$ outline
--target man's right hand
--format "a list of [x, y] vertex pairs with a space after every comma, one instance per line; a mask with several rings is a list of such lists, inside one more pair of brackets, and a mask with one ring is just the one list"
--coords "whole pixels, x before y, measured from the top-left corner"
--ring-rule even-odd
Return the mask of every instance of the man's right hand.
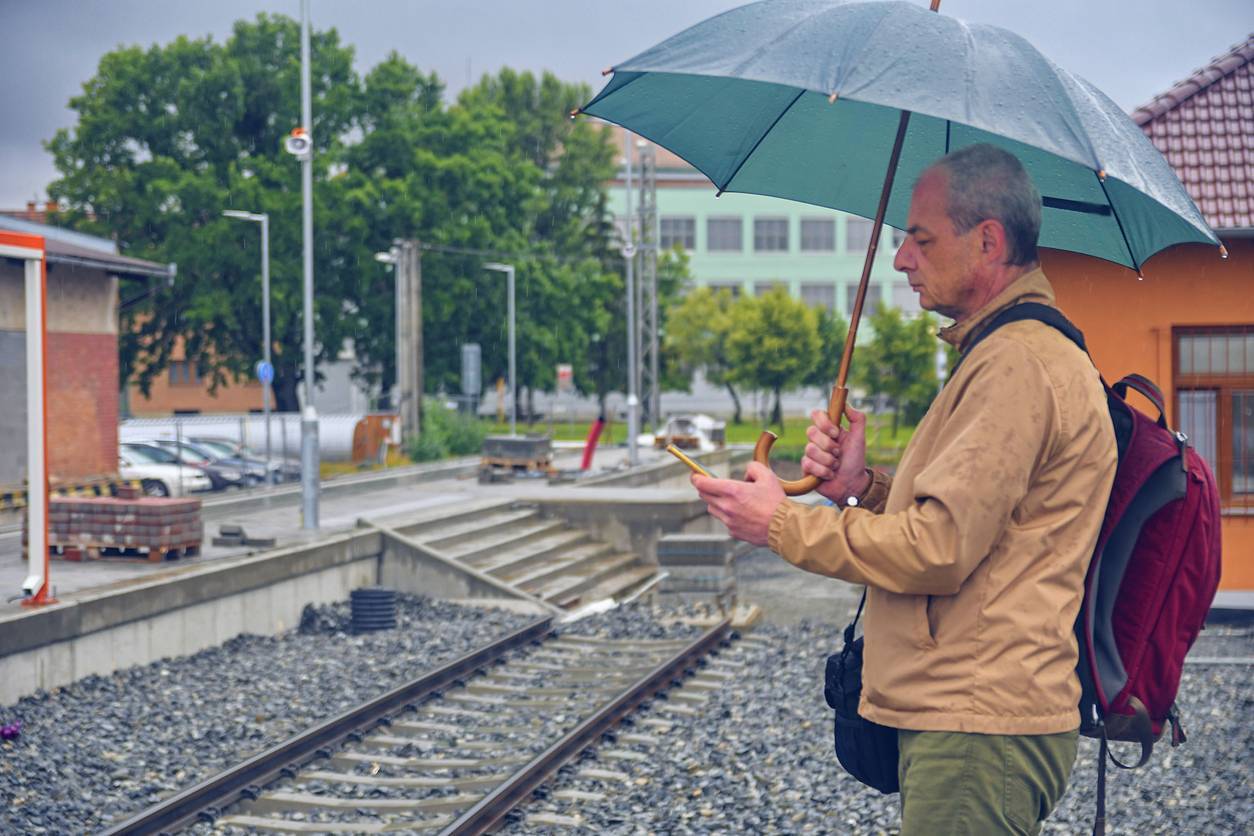
[[842, 429], [833, 422], [823, 410], [816, 410], [811, 413], [813, 424], [807, 430], [808, 441], [801, 464], [803, 472], [821, 479], [815, 491], [837, 504], [843, 504], [848, 496], [861, 496], [870, 485], [870, 477], [866, 470], [866, 415], [846, 405], [845, 414], [849, 422], [849, 429]]

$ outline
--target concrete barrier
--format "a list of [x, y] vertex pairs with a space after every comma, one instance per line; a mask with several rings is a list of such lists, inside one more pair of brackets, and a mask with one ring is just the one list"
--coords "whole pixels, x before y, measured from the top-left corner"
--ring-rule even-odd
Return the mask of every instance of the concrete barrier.
[[32, 611], [0, 616], [0, 705], [6, 705], [38, 690], [63, 686], [90, 674], [104, 674], [157, 659], [197, 652], [245, 633], [272, 635], [296, 626], [304, 605], [343, 600], [353, 588], [377, 583], [383, 536], [377, 531], [359, 531], [332, 537], [320, 542], [247, 557], [220, 560], [146, 577], [141, 581], [79, 595], [72, 600]]

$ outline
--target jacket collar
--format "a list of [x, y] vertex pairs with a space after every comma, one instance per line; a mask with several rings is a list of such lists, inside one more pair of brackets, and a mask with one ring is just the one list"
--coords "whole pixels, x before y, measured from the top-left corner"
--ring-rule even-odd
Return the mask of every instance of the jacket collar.
[[1022, 302], [1036, 302], [1054, 306], [1055, 296], [1051, 285], [1040, 267], [1022, 275], [968, 319], [941, 329], [939, 333], [940, 338], [961, 351], [972, 336], [976, 334], [996, 315], [1007, 308]]

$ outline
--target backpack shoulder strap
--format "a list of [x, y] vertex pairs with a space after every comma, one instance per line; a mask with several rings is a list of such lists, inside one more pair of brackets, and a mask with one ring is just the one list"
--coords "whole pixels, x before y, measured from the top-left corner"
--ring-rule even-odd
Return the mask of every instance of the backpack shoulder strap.
[[1016, 321], [1029, 320], [1039, 321], [1056, 329], [1069, 339], [1087, 354], [1087, 348], [1082, 332], [1057, 308], [1034, 302], [1024, 302], [1009, 307], [998, 314], [980, 331], [973, 337], [950, 373], [951, 380], [963, 361], [977, 345], [999, 328]]

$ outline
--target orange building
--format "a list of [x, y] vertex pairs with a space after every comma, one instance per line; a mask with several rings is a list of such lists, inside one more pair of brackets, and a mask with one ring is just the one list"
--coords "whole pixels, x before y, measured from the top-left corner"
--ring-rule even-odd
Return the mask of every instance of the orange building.
[[1181, 245], [1155, 255], [1143, 267], [1143, 280], [1126, 268], [1069, 253], [1047, 251], [1042, 263], [1057, 292], [1059, 304], [1085, 333], [1092, 356], [1109, 382], [1136, 371], [1154, 379], [1166, 393], [1170, 424], [1184, 432], [1215, 471], [1222, 495], [1223, 578], [1218, 606], [1254, 607], [1254, 41], [1251, 37], [1134, 113], [1133, 117], [1166, 158], [1225, 245], [1227, 259], [1210, 246]]
[[[180, 339], [171, 350], [171, 359], [166, 370], [154, 377], [147, 396], [133, 383], [128, 383], [126, 392], [128, 413], [135, 417], [162, 417], [174, 414], [237, 413], [260, 412], [263, 407], [262, 385], [254, 379], [231, 381], [211, 393], [208, 379], [204, 379], [198, 374], [195, 363], [186, 360]], [[275, 401], [271, 395], [272, 407]]]

